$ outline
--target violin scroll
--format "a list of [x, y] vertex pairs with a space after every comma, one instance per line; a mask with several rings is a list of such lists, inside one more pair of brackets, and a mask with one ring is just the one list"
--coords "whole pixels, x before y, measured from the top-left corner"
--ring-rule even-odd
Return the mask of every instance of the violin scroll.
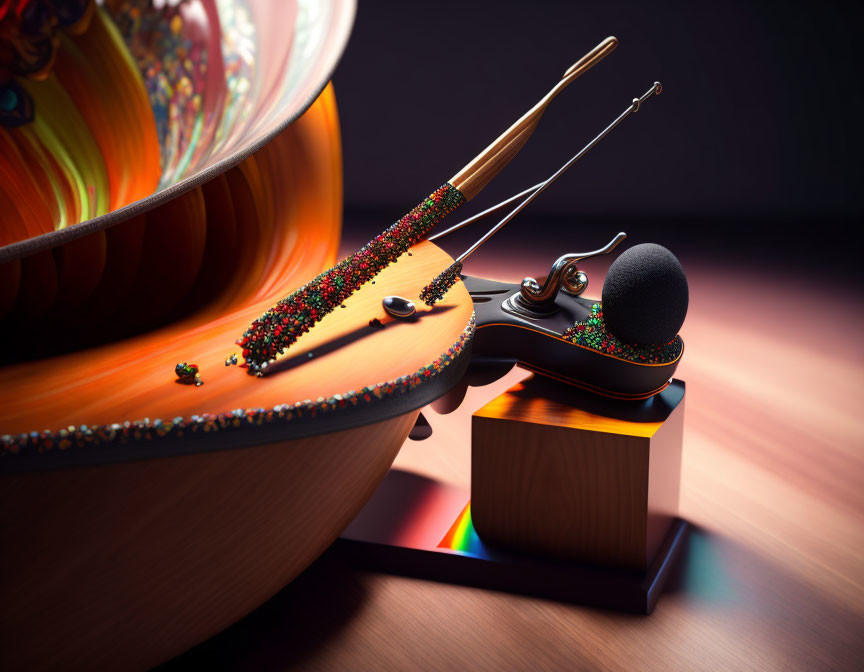
[[580, 296], [588, 286], [588, 275], [578, 269], [577, 264], [586, 259], [607, 254], [616, 248], [627, 237], [625, 232], [619, 232], [605, 247], [586, 253], [572, 253], [561, 256], [554, 263], [542, 287], [537, 280], [531, 277], [527, 277], [522, 281], [518, 301], [525, 307], [534, 312], [547, 312], [554, 309], [554, 301], [560, 289], [572, 296]]

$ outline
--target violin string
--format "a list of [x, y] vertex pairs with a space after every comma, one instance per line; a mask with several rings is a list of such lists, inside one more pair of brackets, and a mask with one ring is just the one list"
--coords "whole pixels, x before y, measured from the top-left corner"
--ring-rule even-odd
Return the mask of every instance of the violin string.
[[[661, 82], [655, 82], [652, 87], [641, 96], [633, 99], [629, 107], [553, 174], [538, 186], [529, 189], [487, 210], [493, 211], [502, 207], [508, 203], [516, 200], [527, 192], [531, 194], [464, 252], [446, 269], [421, 290], [420, 297], [426, 305], [432, 306], [444, 296], [459, 279], [464, 261], [466, 259], [520, 212], [543, 191], [606, 136], [611, 131], [634, 112], [638, 111], [642, 103], [649, 99], [652, 95], [659, 94], [662, 90]], [[469, 219], [475, 221], [487, 213], [485, 211]], [[471, 223], [467, 220], [461, 226]]]
[[662, 87], [659, 82], [655, 82], [653, 86], [640, 97], [633, 99], [630, 106], [623, 112], [600, 133], [596, 136], [553, 174], [542, 183], [514, 209], [502, 219], [454, 261], [461, 263], [466, 259], [511, 220], [575, 163], [591, 150], [595, 146], [610, 132], [634, 112], [638, 111], [642, 103], [649, 99], [652, 95], [661, 93]]
[[431, 243], [446, 236], [479, 220], [502, 209], [508, 205], [538, 189], [545, 182], [541, 182], [526, 189], [484, 210], [428, 238]]

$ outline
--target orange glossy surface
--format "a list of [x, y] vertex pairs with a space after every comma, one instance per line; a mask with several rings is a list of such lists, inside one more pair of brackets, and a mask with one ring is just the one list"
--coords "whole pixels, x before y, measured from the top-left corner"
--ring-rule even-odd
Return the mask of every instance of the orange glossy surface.
[[95, 11], [87, 33], [72, 38], [61, 35], [62, 51], [55, 64], [56, 77], [63, 82], [90, 129], [105, 161], [109, 182], [109, 211], [150, 195], [156, 189], [161, 173], [160, 149], [151, 107], [143, 81], [134, 75], [138, 70], [112, 20], [101, 11]]

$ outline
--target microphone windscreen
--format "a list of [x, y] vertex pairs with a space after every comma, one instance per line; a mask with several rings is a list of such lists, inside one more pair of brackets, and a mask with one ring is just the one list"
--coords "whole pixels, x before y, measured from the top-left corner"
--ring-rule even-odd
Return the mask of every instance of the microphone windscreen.
[[623, 342], [637, 344], [656, 344], [669, 343], [678, 333], [686, 316], [689, 300], [689, 290], [686, 276], [678, 259], [665, 247], [651, 243], [635, 245], [621, 254], [610, 267], [603, 285], [602, 296], [603, 318], [609, 331]]

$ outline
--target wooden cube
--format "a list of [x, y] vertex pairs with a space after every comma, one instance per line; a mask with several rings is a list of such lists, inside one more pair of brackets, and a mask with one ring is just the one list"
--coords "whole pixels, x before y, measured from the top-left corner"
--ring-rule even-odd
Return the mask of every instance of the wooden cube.
[[673, 381], [664, 391], [645, 401], [620, 401], [597, 396], [537, 375], [515, 386], [480, 409], [472, 416], [472, 515], [475, 529], [484, 542], [528, 553], [554, 556], [582, 562], [641, 569], [649, 565], [677, 514], [679, 498], [685, 386], [683, 381]]

